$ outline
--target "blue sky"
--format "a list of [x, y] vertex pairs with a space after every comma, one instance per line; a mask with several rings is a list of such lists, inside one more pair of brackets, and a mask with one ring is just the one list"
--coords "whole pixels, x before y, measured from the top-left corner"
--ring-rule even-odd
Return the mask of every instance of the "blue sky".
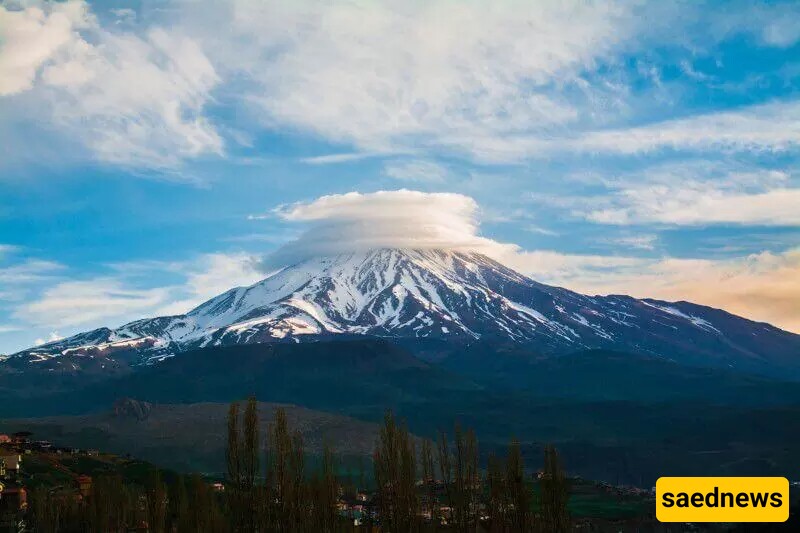
[[[451, 213], [457, 229], [495, 242], [494, 255], [537, 279], [592, 293], [618, 293], [697, 301], [800, 332], [800, 28], [797, 2], [375, 2], [297, 3], [230, 1], [200, 8], [190, 2], [6, 2], [0, 3], [0, 354], [101, 325], [115, 326], [144, 315], [181, 312], [229, 287], [258, 280], [263, 257], [310, 228], [321, 229], [332, 215], [319, 215], [320, 197], [357, 191], [367, 195], [338, 202], [333, 218], [367, 213], [375, 191], [405, 189], [456, 194], [454, 205], [420, 194], [409, 211], [421, 221]], [[299, 207], [311, 216], [286, 216]]]

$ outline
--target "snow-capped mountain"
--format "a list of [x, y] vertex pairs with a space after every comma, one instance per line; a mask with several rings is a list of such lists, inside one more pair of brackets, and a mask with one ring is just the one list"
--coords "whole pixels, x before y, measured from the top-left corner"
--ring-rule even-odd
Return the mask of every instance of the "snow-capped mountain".
[[607, 348], [648, 353], [702, 365], [756, 368], [766, 365], [799, 366], [800, 337], [766, 324], [750, 321], [719, 310], [684, 302], [673, 303], [622, 296], [594, 297], [539, 283], [481, 254], [455, 251], [382, 249], [323, 257], [308, 258], [282, 268], [252, 286], [231, 289], [183, 315], [142, 319], [115, 329], [102, 328], [26, 350], [10, 357], [35, 362], [49, 361], [60, 356], [125, 357], [134, 363], [151, 363], [186, 350], [222, 345], [314, 340], [343, 334], [403, 338], [443, 339], [459, 343], [490, 341], [523, 343], [545, 354], [560, 354], [588, 348]]

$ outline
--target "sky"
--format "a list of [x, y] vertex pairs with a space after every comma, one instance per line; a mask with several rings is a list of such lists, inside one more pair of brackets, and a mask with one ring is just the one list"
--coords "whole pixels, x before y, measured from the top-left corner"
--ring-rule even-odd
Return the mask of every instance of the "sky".
[[703, 303], [800, 333], [800, 27], [800, 2], [380, 1], [317, 2], [140, 0], [69, 1], [0, 0], [0, 354], [104, 325], [114, 327], [139, 317], [184, 312], [219, 292], [263, 278], [271, 259], [312, 251], [326, 254], [345, 246], [415, 245], [478, 248], [538, 280], [593, 294], [617, 293]]

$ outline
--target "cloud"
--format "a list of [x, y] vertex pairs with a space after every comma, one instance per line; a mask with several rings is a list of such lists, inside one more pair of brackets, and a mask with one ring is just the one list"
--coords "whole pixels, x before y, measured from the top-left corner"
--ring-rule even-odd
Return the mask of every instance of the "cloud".
[[[258, 258], [244, 253], [223, 254], [218, 253], [203, 255], [183, 262], [163, 262], [157, 261], [114, 264], [106, 275], [80, 280], [51, 280], [43, 286], [37, 295], [16, 306], [11, 313], [13, 331], [28, 330], [41, 335], [56, 330], [71, 334], [82, 330], [104, 326], [113, 327], [144, 317], [183, 314], [210, 298], [235, 286], [252, 284], [265, 276], [258, 269]], [[178, 277], [174, 282], [164, 282], [172, 277]], [[154, 284], [153, 279], [162, 280]]]
[[449, 169], [443, 165], [434, 162], [421, 160], [412, 160], [410, 161], [395, 161], [384, 164], [384, 174], [390, 177], [401, 181], [420, 182], [443, 182], [449, 175]]
[[[800, 101], [790, 101], [755, 105], [731, 111], [723, 111], [660, 122], [639, 127], [591, 132], [571, 140], [553, 141], [555, 150], [561, 144], [568, 148], [587, 152], [634, 154], [664, 149], [773, 152], [795, 149], [800, 145]], [[541, 150], [548, 145], [540, 145]]]
[[63, 265], [54, 261], [35, 259], [28, 259], [12, 265], [0, 268], [0, 283], [12, 285], [37, 281], [44, 279], [50, 276], [54, 273], [63, 269]]
[[477, 235], [478, 205], [471, 197], [453, 193], [428, 193], [406, 190], [355, 193], [325, 196], [311, 202], [281, 206], [275, 210], [275, 215], [287, 221], [305, 223], [310, 225], [305, 233], [276, 252], [272, 260], [304, 257], [310, 255], [326, 255], [374, 248], [457, 249], [481, 249], [487, 246], [495, 246], [494, 242]]
[[0, 96], [18, 102], [19, 116], [9, 112], [10, 120], [28, 123], [38, 120], [50, 124], [64, 137], [83, 145], [92, 157], [100, 161], [142, 168], [171, 169], [178, 167], [185, 159], [223, 152], [223, 140], [202, 112], [220, 79], [198, 42], [176, 30], [152, 27], [140, 34], [102, 26], [83, 0], [69, 0], [65, 2], [30, 2], [23, 10], [0, 6], [0, 72]]
[[12, 95], [32, 88], [40, 67], [50, 60], [54, 54], [74, 41], [75, 37], [74, 31], [87, 23], [86, 3], [78, 2], [65, 2], [44, 6], [33, 6], [26, 9], [12, 10], [0, 5], [0, 36], [2, 40], [0, 51], [0, 96]]
[[658, 236], [653, 234], [645, 234], [643, 235], [635, 235], [625, 236], [609, 239], [608, 242], [635, 249], [648, 250], [653, 250], [658, 239]]
[[228, 254], [217, 253], [204, 255], [193, 261], [190, 265], [182, 264], [173, 264], [171, 269], [185, 273], [186, 279], [173, 293], [173, 299], [165, 305], [154, 311], [154, 315], [164, 315], [183, 314], [211, 298], [234, 287], [241, 286], [248, 286], [262, 279], [264, 275], [259, 269], [260, 259], [254, 255], [243, 253]]
[[745, 10], [727, 10], [717, 13], [708, 29], [719, 38], [729, 34], [749, 34], [755, 37], [759, 44], [773, 47], [786, 48], [792, 46], [800, 40], [800, 29], [794, 22], [800, 15], [800, 9], [796, 2], [778, 2], [774, 3], [751, 3]]
[[800, 307], [796, 306], [800, 298], [800, 248], [793, 248], [780, 253], [766, 252], [719, 260], [667, 257], [658, 259], [567, 254], [545, 251], [519, 254], [508, 259], [517, 269], [545, 282], [563, 286], [589, 294], [626, 294], [638, 297], [648, 297], [675, 301], [684, 300], [719, 308], [751, 319], [768, 322], [790, 331], [800, 333]]
[[100, 278], [87, 281], [65, 281], [47, 289], [39, 299], [21, 306], [12, 315], [14, 319], [40, 327], [66, 328], [92, 324], [103, 324], [120, 322], [137, 318], [166, 302], [170, 292], [164, 288], [138, 290], [127, 287], [120, 281], [112, 278]]
[[0, 244], [0, 258], [1, 258], [6, 255], [10, 254], [18, 250], [19, 249], [17, 246], [13, 245], [4, 244]]
[[[0, 98], [12, 98], [19, 110], [11, 115], [18, 124], [50, 123], [59, 136], [82, 146], [98, 161], [146, 169], [172, 170], [195, 158], [225, 154], [224, 134], [234, 140], [241, 127], [312, 135], [354, 151], [303, 158], [308, 164], [334, 164], [379, 154], [451, 152], [480, 162], [516, 162], [558, 153], [582, 152], [636, 154], [660, 150], [787, 150], [798, 146], [797, 102], [788, 101], [625, 128], [637, 108], [634, 100], [642, 97], [648, 110], [665, 94], [659, 68], [643, 60], [632, 69], [626, 67], [629, 57], [644, 50], [679, 50], [676, 63], [686, 65], [688, 48], [700, 59], [719, 42], [739, 35], [755, 35], [759, 46], [789, 47], [797, 42], [796, 7], [740, 6], [725, 13], [686, 4], [630, 1], [505, 3], [475, 2], [261, 2], [233, 0], [198, 10], [192, 2], [173, 0], [164, 8], [93, 9], [83, 0], [56, 2], [33, 0], [0, 5]], [[232, 127], [219, 126], [209, 118], [209, 108], [220, 102], [247, 117]]]
[[57, 331], [52, 331], [46, 339], [44, 338], [37, 338], [34, 343], [35, 346], [39, 346], [46, 343], [55, 342], [63, 339], [63, 337], [59, 335]]
[[573, 190], [588, 184], [592, 186], [589, 194], [536, 194], [529, 197], [537, 204], [566, 211], [572, 216], [600, 224], [625, 225], [660, 224], [678, 226], [727, 225], [800, 226], [800, 191], [796, 168], [790, 166], [779, 170], [727, 161], [681, 161], [649, 166], [625, 173], [605, 175], [601, 172], [572, 176]]
[[[482, 147], [473, 145], [476, 139], [497, 138], [528, 132], [543, 133], [576, 122], [581, 112], [562, 86], [582, 91], [604, 92], [604, 86], [588, 87], [579, 79], [584, 70], [613, 55], [635, 32], [636, 17], [630, 3], [544, 2], [529, 4], [443, 2], [293, 3], [238, 1], [212, 15], [197, 14], [192, 24], [205, 17], [205, 28], [199, 30], [213, 42], [213, 55], [230, 71], [246, 77], [253, 85], [246, 98], [260, 112], [261, 122], [271, 128], [283, 127], [353, 146], [365, 152], [415, 152], [447, 148], [478, 157]], [[227, 20], [226, 31], [220, 32], [220, 19]]]
[[618, 194], [616, 201], [625, 206], [590, 211], [585, 217], [590, 221], [605, 224], [659, 223], [679, 225], [730, 224], [800, 226], [800, 189], [777, 189], [755, 194], [728, 194], [712, 188], [700, 191], [687, 188], [660, 186], [647, 188], [629, 189]]
[[301, 162], [312, 165], [322, 165], [346, 163], [355, 161], [359, 161], [377, 155], [377, 154], [353, 152], [354, 153], [345, 153], [331, 154], [309, 157], [302, 158]]

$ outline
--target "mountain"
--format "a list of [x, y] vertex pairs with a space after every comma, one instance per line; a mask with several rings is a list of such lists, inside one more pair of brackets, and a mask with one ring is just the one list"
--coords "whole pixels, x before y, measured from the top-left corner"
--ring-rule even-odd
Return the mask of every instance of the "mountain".
[[179, 353], [206, 347], [246, 344], [298, 342], [365, 336], [425, 342], [446, 341], [448, 347], [490, 342], [519, 344], [543, 356], [562, 355], [587, 349], [604, 349], [645, 354], [692, 365], [718, 367], [775, 375], [800, 377], [800, 336], [715, 309], [686, 302], [673, 303], [625, 296], [587, 296], [566, 289], [541, 284], [481, 254], [457, 251], [380, 249], [332, 256], [307, 258], [282, 267], [252, 286], [233, 288], [183, 315], [137, 320], [116, 329], [101, 328], [16, 353], [0, 364], [0, 372], [35, 367], [51, 372], [104, 371], [155, 363]]

